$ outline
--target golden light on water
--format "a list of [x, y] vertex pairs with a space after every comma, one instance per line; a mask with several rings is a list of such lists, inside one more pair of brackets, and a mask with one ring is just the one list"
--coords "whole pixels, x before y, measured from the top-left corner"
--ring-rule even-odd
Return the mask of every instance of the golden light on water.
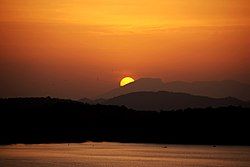
[[124, 86], [130, 83], [134, 82], [134, 79], [130, 77], [124, 77], [120, 82], [120, 86]]

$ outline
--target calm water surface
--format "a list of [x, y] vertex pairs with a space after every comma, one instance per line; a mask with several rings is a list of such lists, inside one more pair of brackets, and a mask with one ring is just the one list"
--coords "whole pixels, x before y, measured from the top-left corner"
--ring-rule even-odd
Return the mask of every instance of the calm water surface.
[[68, 167], [72, 166], [91, 167], [164, 167], [208, 167], [223, 166], [232, 167], [239, 166], [246, 167], [250, 167], [250, 147], [228, 146], [220, 146], [214, 147], [210, 146], [174, 145], [138, 144], [107, 143], [107, 142], [100, 143], [86, 142], [88, 143], [76, 144], [46, 144], [24, 145], [18, 145], [0, 146], [0, 166], [3, 167], [50, 167], [59, 166]]

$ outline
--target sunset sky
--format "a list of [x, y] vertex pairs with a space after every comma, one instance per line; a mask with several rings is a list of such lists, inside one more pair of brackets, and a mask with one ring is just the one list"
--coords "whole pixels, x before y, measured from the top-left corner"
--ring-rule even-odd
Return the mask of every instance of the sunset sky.
[[68, 98], [92, 97], [118, 86], [121, 78], [128, 75], [135, 78], [148, 77], [156, 77], [161, 78], [166, 82], [178, 80], [186, 81], [217, 80], [232, 79], [244, 82], [250, 83], [250, 0], [244, 0], [0, 0], [0, 97], [33, 96], [49, 96]]

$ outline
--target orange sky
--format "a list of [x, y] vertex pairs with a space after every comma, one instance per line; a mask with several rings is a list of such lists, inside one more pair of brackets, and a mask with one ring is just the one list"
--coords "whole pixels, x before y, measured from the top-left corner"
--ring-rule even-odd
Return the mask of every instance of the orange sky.
[[166, 81], [181, 80], [188, 81], [233, 79], [250, 83], [250, 0], [136, 0], [23, 0], [0, 0], [0, 97], [25, 96], [45, 96], [49, 95], [59, 97], [79, 98], [85, 96], [94, 96], [117, 86], [121, 77], [125, 75], [130, 75], [136, 78], [145, 77], [158, 77]]

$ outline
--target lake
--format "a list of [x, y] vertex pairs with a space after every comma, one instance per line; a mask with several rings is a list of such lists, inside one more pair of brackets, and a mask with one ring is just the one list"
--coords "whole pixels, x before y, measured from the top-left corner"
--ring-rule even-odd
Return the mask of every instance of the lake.
[[92, 142], [85, 142], [87, 143], [73, 144], [74, 143], [66, 144], [29, 144], [25, 145], [23, 144], [0, 146], [0, 166], [3, 167], [55, 167], [59, 166], [66, 167], [74, 166], [89, 167], [161, 167], [193, 167], [197, 166], [202, 167], [217, 166], [236, 167], [234, 166], [249, 167], [250, 165], [250, 147], [244, 146], [207, 146], [185, 145], [177, 145], [145, 144], [132, 144], [116, 143], [102, 142], [98, 143]]

